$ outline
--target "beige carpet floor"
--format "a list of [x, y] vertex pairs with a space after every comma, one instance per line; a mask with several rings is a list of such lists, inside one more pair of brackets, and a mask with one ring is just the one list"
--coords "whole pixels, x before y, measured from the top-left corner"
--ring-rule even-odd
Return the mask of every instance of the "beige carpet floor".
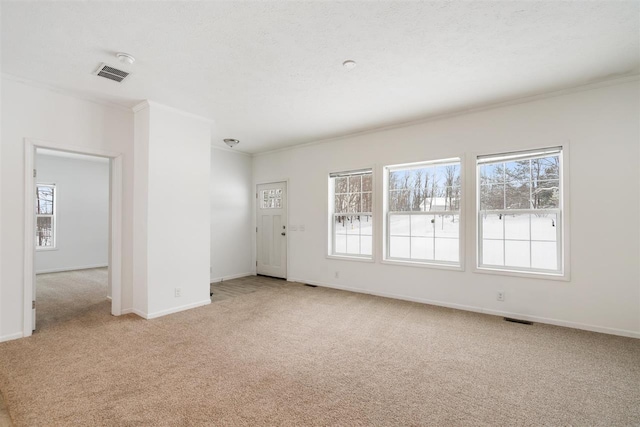
[[516, 425], [631, 426], [640, 424], [640, 340], [631, 339], [544, 325], [528, 326], [504, 322], [502, 318], [346, 292], [287, 283], [147, 322], [133, 315], [111, 318], [106, 301], [42, 329], [31, 338], [0, 344], [0, 385], [15, 426], [60, 425], [176, 426], [181, 425], [416, 425], [461, 426]]

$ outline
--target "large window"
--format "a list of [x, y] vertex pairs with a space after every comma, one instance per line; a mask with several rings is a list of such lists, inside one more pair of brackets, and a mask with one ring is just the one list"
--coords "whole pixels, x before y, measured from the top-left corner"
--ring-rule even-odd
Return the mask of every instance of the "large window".
[[330, 196], [331, 226], [330, 255], [366, 258], [372, 258], [373, 244], [372, 169], [361, 170], [330, 174]]
[[55, 186], [48, 184], [37, 184], [36, 191], [36, 249], [51, 249], [55, 248]]
[[562, 155], [561, 147], [542, 150], [478, 157], [477, 163], [478, 183], [478, 266], [493, 269], [561, 274], [563, 266], [562, 259]]
[[386, 189], [387, 193], [386, 214], [386, 259], [392, 260], [456, 266], [460, 266], [460, 213], [461, 189], [460, 158], [439, 161], [406, 165], [390, 166], [386, 168]]

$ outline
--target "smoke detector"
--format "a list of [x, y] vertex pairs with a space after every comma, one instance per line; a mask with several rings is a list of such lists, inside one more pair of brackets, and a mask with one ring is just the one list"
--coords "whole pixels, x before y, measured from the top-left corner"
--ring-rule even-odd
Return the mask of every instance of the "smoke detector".
[[237, 145], [240, 141], [236, 139], [235, 139], [228, 138], [223, 140], [227, 146], [228, 145], [231, 149], [232, 148]]
[[121, 83], [124, 79], [128, 77], [130, 73], [110, 66], [104, 63], [102, 63], [94, 73], [95, 75], [109, 79], [116, 82]]
[[122, 63], [128, 64], [132, 64], [135, 62], [135, 58], [131, 55], [126, 53], [121, 52], [117, 52], [119, 53], [116, 53], [116, 58]]

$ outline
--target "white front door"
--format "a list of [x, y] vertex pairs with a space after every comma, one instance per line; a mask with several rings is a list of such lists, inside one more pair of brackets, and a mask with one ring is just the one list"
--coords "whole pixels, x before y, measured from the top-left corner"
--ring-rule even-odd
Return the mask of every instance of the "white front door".
[[277, 183], [263, 184], [257, 185], [257, 274], [281, 278], [286, 278], [287, 270], [287, 192], [286, 181]]

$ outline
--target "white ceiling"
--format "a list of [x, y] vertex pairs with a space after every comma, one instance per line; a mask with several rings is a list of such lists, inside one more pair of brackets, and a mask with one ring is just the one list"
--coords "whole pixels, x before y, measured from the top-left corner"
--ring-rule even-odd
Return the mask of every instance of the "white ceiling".
[[[528, 1], [484, 2], [282, 2], [2, 2], [2, 72], [129, 107], [146, 98], [215, 120], [213, 143], [222, 146], [222, 137], [242, 140], [236, 151], [256, 152], [347, 134], [578, 85], [622, 75], [639, 73], [640, 8], [638, 2], [532, 2]], [[122, 85], [91, 75], [102, 61], [133, 73]], [[131, 66], [120, 65], [113, 56], [118, 50], [133, 54], [138, 60]], [[340, 65], [347, 59], [357, 60], [358, 66], [349, 72]]]

